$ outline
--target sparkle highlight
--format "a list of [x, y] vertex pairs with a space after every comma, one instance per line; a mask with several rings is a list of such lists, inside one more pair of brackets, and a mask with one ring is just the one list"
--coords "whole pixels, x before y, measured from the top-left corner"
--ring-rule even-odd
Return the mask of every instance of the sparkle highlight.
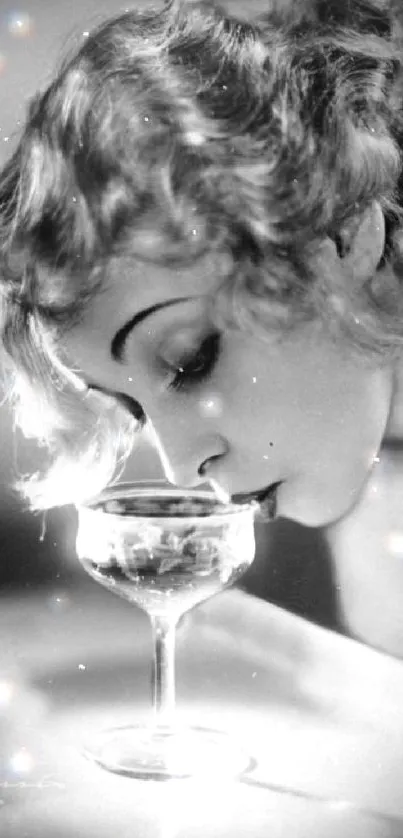
[[210, 394], [207, 398], [200, 400], [199, 405], [199, 410], [201, 415], [207, 418], [215, 418], [221, 416], [223, 411], [223, 406], [221, 397], [217, 394]]
[[33, 32], [34, 26], [32, 18], [27, 13], [21, 12], [12, 12], [8, 19], [8, 30], [11, 36], [23, 39], [29, 37]]

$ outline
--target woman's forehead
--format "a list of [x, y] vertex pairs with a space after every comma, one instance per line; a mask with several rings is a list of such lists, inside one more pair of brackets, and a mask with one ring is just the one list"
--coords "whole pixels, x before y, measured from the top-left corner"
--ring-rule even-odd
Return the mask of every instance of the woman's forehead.
[[[134, 317], [143, 310], [179, 298], [200, 301], [199, 311], [208, 310], [219, 282], [220, 277], [213, 260], [209, 258], [200, 259], [197, 263], [183, 267], [169, 267], [147, 261], [140, 261], [132, 257], [122, 256], [113, 259], [104, 274], [104, 278], [101, 288], [88, 302], [78, 323], [74, 324], [65, 335], [68, 345], [73, 346], [76, 339], [85, 338], [86, 344], [96, 344], [108, 337], [112, 338], [115, 332], [121, 328], [127, 320]], [[174, 311], [177, 306], [170, 306], [170, 310]], [[192, 307], [186, 310], [191, 313]]]
[[207, 254], [188, 264], [172, 266], [130, 255], [116, 257], [110, 263], [106, 272], [100, 301], [101, 305], [103, 296], [107, 302], [116, 301], [120, 298], [140, 304], [151, 305], [160, 301], [178, 296], [208, 296], [217, 288], [224, 275], [223, 257], [214, 254]]

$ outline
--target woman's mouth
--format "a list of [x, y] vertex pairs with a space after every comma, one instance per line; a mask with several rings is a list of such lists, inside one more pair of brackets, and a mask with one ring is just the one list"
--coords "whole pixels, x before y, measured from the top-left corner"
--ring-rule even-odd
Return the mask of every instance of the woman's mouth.
[[231, 501], [237, 504], [250, 503], [255, 501], [258, 506], [257, 516], [257, 520], [266, 522], [274, 520], [276, 516], [277, 498], [277, 490], [281, 482], [277, 482], [272, 484], [264, 489], [255, 492], [235, 494], [231, 496]]

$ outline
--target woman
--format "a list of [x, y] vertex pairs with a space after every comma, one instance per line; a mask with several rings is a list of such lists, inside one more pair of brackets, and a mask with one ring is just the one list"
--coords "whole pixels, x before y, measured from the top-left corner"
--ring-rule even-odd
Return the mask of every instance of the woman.
[[358, 500], [380, 448], [393, 404], [403, 335], [400, 277], [403, 272], [402, 203], [403, 88], [401, 30], [395, 8], [382, 0], [316, 1], [294, 15], [280, 5], [260, 20], [241, 22], [211, 2], [169, 3], [161, 10], [130, 11], [99, 26], [71, 55], [48, 88], [32, 102], [22, 137], [0, 180], [1, 330], [7, 388], [22, 430], [48, 447], [50, 459], [46, 473], [25, 478], [19, 486], [36, 509], [82, 500], [104, 487], [132, 448], [135, 435], [146, 423], [155, 438], [168, 479], [184, 487], [207, 481], [229, 496], [265, 491], [267, 511], [315, 527], [339, 520]]

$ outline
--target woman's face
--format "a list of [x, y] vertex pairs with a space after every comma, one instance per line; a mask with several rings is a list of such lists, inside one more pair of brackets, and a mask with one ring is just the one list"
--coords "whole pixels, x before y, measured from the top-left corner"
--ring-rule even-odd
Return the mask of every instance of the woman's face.
[[[211, 297], [217, 284], [212, 266], [205, 262], [181, 271], [122, 259], [116, 261], [104, 291], [93, 300], [82, 321], [71, 330], [66, 340], [69, 358], [81, 371], [86, 382], [113, 394], [124, 394], [140, 403], [157, 436], [162, 461], [169, 480], [185, 488], [213, 480], [230, 495], [258, 490], [278, 482], [277, 514], [315, 527], [336, 520], [354, 504], [377, 454], [387, 420], [391, 396], [391, 375], [387, 369], [369, 369], [349, 347], [336, 344], [319, 323], [310, 323], [280, 338], [276, 334], [263, 341], [252, 334], [229, 328], [218, 334], [211, 321]], [[138, 315], [153, 306], [158, 308], [134, 322]]]

